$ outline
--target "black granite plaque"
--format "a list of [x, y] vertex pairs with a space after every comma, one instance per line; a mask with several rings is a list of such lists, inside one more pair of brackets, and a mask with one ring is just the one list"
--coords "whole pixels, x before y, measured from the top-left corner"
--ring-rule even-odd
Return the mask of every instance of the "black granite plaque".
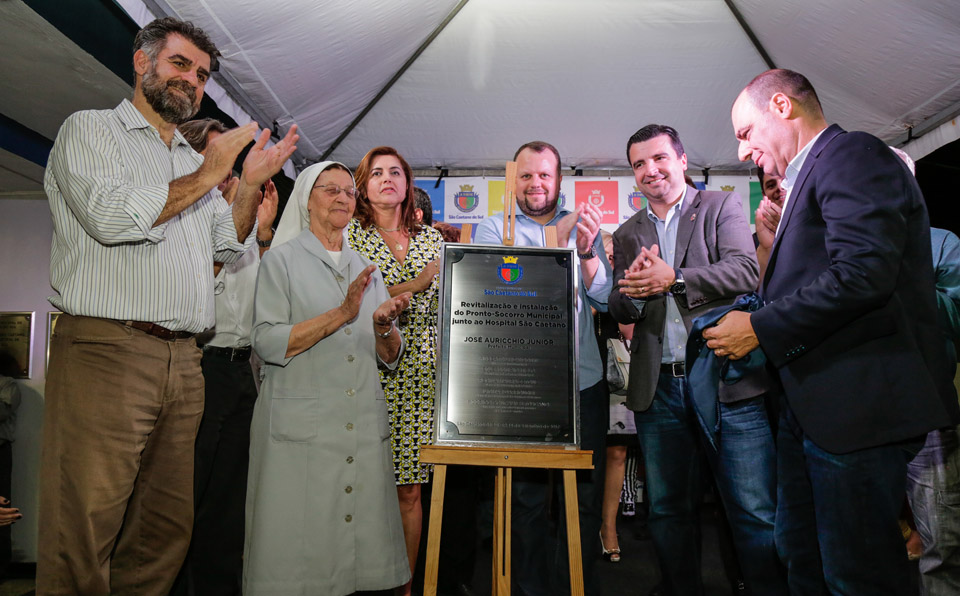
[[517, 248], [451, 244], [445, 247], [441, 281], [440, 336], [436, 437], [438, 443], [472, 444], [479, 443], [539, 443], [578, 444], [577, 335], [576, 301], [578, 279], [575, 256], [571, 249]]

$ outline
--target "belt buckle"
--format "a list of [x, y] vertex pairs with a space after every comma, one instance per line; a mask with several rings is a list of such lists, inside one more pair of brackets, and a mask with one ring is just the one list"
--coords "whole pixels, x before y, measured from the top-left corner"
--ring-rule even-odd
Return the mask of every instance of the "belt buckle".
[[239, 347], [241, 348], [234, 347], [230, 347], [230, 361], [243, 361], [242, 354], [246, 351], [247, 347]]
[[684, 362], [670, 362], [672, 376], [676, 378], [680, 378], [685, 376]]

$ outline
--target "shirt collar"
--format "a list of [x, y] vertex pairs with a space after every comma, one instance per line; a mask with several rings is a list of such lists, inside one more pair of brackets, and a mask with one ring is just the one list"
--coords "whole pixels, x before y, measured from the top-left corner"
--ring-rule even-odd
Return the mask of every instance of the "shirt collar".
[[516, 214], [517, 219], [525, 219], [536, 225], [548, 226], [555, 225], [558, 220], [571, 212], [564, 208], [558, 206], [555, 213], [554, 217], [545, 224], [541, 224], [526, 214], [517, 207]]
[[825, 127], [805, 145], [789, 163], [786, 170], [784, 178], [780, 186], [788, 193], [794, 185], [808, 155], [811, 151], [813, 146], [826, 129]]
[[[135, 107], [129, 99], [125, 98], [122, 101], [114, 110], [117, 116], [124, 125], [128, 131], [133, 130], [149, 128], [156, 130], [146, 119], [142, 113]], [[188, 145], [180, 130], [176, 129], [171, 147], [178, 145]]]
[[[682, 208], [689, 186], [685, 185], [681, 196], [677, 203], [668, 210], [667, 220], [671, 219], [672, 214], [673, 215], [679, 214]], [[647, 210], [647, 214], [648, 218], [655, 222], [660, 220], [649, 206], [648, 203]]]

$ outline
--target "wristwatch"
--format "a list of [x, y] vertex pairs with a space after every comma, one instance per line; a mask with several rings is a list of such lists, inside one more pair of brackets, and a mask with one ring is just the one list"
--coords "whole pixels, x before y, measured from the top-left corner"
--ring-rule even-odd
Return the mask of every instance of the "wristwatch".
[[591, 259], [597, 256], [596, 246], [591, 244], [590, 251], [586, 253], [582, 253], [578, 252], [577, 255], [579, 259], [586, 260]]
[[669, 287], [669, 292], [674, 295], [685, 295], [686, 291], [686, 286], [682, 274], [681, 270], [679, 268], [675, 268], [675, 275], [676, 279], [674, 283]]
[[258, 238], [256, 239], [258, 246], [265, 248], [266, 248], [270, 247], [272, 242], [272, 238], [268, 240], [261, 240]]

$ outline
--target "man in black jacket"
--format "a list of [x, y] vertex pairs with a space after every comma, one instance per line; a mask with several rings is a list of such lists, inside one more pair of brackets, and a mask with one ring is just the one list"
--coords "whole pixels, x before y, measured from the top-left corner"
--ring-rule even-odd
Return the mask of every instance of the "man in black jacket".
[[718, 326], [703, 333], [718, 356], [741, 357], [759, 344], [776, 369], [785, 393], [778, 435], [778, 505], [776, 525], [777, 546], [788, 567], [792, 593], [885, 594], [908, 593], [909, 572], [897, 520], [903, 499], [907, 460], [928, 431], [957, 423], [960, 413], [946, 362], [944, 343], [938, 329], [927, 211], [915, 179], [882, 141], [870, 135], [827, 125], [814, 89], [804, 76], [788, 70], [772, 70], [759, 75], [742, 91], [733, 106], [732, 118], [741, 160], [751, 159], [766, 172], [784, 177], [786, 199], [761, 288], [766, 305], [755, 313], [731, 312]]

